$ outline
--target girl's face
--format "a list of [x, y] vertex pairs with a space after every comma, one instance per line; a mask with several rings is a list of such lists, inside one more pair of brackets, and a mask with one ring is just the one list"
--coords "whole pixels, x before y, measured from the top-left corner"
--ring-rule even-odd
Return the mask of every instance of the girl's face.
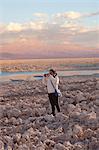
[[55, 74], [51, 71], [48, 72], [52, 75], [53, 75]]

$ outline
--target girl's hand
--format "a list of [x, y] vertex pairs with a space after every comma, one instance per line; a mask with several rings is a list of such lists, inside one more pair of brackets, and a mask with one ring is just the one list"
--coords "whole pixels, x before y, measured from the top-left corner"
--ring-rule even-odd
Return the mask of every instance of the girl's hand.
[[44, 74], [44, 77], [49, 77], [50, 76], [49, 72], [48, 74]]

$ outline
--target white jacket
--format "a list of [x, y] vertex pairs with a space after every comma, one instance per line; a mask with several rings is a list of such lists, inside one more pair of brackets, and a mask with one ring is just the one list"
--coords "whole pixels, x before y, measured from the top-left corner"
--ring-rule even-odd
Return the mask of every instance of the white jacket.
[[[43, 84], [47, 85], [47, 90], [48, 90], [48, 93], [54, 93], [55, 92], [55, 89], [58, 91], [58, 85], [59, 85], [59, 77], [57, 76], [55, 78], [51, 75], [49, 77], [43, 77]], [[52, 85], [52, 83], [54, 84]], [[53, 87], [53, 85], [55, 86]], [[51, 83], [51, 82], [53, 82]], [[54, 88], [55, 87], [55, 88]]]

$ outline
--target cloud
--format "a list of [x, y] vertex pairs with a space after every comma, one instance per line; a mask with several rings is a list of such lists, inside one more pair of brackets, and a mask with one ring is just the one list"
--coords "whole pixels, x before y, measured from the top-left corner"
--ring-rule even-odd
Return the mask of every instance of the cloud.
[[[52, 15], [49, 20], [39, 19], [35, 20], [33, 17], [33, 20], [29, 22], [23, 23], [12, 22], [7, 24], [1, 24], [0, 27], [0, 33], [1, 39], [0, 37], [1, 51], [2, 51], [6, 53], [8, 52], [13, 53], [18, 53], [16, 52], [23, 53], [28, 53], [28, 51], [36, 55], [37, 54], [41, 54], [43, 51], [43, 55], [48, 55], [48, 53], [52, 55], [51, 56], [57, 53], [61, 55], [60, 53], [67, 55], [70, 51], [71, 51], [73, 55], [77, 52], [81, 53], [82, 56], [83, 51], [92, 53], [92, 51], [96, 52], [97, 48], [99, 51], [98, 36], [98, 29], [99, 29], [95, 24], [87, 25], [84, 21], [84, 17], [86, 16], [89, 20], [89, 16], [97, 16], [99, 12], [93, 13], [87, 13], [83, 14], [79, 12], [75, 12], [71, 11], [72, 12], [67, 12], [59, 13]], [[46, 15], [37, 13], [34, 15], [38, 18], [43, 17]], [[79, 21], [79, 19], [83, 19], [83, 21]]]
[[70, 33], [73, 35], [75, 35], [79, 33], [85, 33], [90, 32], [96, 30], [98, 31], [99, 30], [95, 27], [91, 27], [87, 26], [74, 22], [64, 22], [61, 26], [61, 28], [65, 29], [72, 32]]
[[13, 22], [6, 24], [0, 24], [0, 31], [1, 35], [3, 33], [9, 33], [7, 32], [12, 33], [13, 31], [13, 33], [25, 31], [29, 29], [30, 31], [30, 29], [33, 30], [39, 30], [46, 29], [47, 25], [46, 27], [46, 22], [42, 21], [31, 21], [31, 22], [20, 24], [22, 23], [17, 23]]
[[77, 19], [81, 17], [82, 16], [81, 13], [77, 12], [72, 11], [68, 12], [60, 13], [55, 14], [55, 17], [58, 18], [62, 18], [73, 19]]
[[[4, 30], [3, 28], [3, 24], [1, 27], [2, 32], [1, 33], [2, 41], [0, 43], [2, 44], [7, 43], [12, 41], [12, 42], [17, 39], [22, 40], [20, 39], [25, 39], [25, 40], [29, 38], [31, 39], [34, 38], [38, 38], [41, 42], [41, 40], [48, 44], [48, 43], [53, 44], [68, 43], [72, 42], [72, 39], [76, 39], [76, 37], [78, 37], [84, 41], [84, 39], [79, 37], [82, 37], [84, 32], [84, 34], [85, 34], [89, 33], [87, 34], [92, 37], [93, 36], [95, 37], [96, 33], [98, 33], [98, 29], [95, 27], [88, 27], [78, 23], [74, 22], [66, 22], [66, 21], [61, 23], [61, 24], [57, 22], [57, 24], [48, 23], [41, 21], [30, 21], [32, 22], [20, 24], [16, 23], [10, 23], [7, 25], [5, 26], [4, 24]], [[95, 33], [95, 34], [88, 34], [92, 32]], [[91, 40], [89, 40], [88, 45], [90, 41]], [[79, 39], [78, 40], [79, 42]], [[95, 42], [95, 39], [94, 40]]]
[[84, 32], [80, 32], [77, 34], [75, 35], [77, 36], [72, 37], [72, 41], [75, 43], [77, 43], [81, 45], [84, 45], [88, 47], [93, 48], [97, 47], [98, 51], [99, 49], [99, 43], [98, 45], [99, 41], [99, 31], [94, 29], [92, 30], [91, 30]]
[[99, 16], [99, 11], [91, 13], [87, 13], [83, 16], [90, 17], [95, 16]]
[[1, 34], [4, 33], [10, 32], [8, 33], [13, 32], [20, 32], [25, 29], [25, 26], [24, 25], [20, 23], [11, 22], [7, 24], [0, 24], [0, 32]]
[[[74, 30], [83, 25], [80, 25], [78, 19], [85, 18], [85, 17], [98, 16], [99, 14], [99, 12], [87, 13], [83, 13], [71, 11], [69, 12], [58, 13], [51, 16], [49, 20], [48, 20], [44, 19], [44, 17], [49, 15], [45, 13], [34, 13], [33, 15], [38, 18], [37, 20], [33, 19], [35, 20], [25, 23], [23, 23], [11, 22], [7, 24], [0, 24], [0, 33], [7, 32], [19, 32], [24, 31], [29, 29], [36, 30], [41, 30], [51, 28], [53, 28], [53, 26], [56, 26], [56, 28], [61, 27], [67, 28], [73, 31]], [[42, 18], [45, 20], [43, 20], [39, 19]]]
[[4, 33], [5, 31], [6, 33], [6, 25], [4, 24], [0, 24], [0, 34]]
[[33, 16], [43, 18], [44, 16], [44, 18], [48, 16], [46, 13], [33, 13]]
[[6, 27], [7, 30], [9, 31], [20, 32], [23, 28], [22, 24], [16, 23], [10, 22], [12, 23], [9, 23]]
[[46, 23], [42, 21], [35, 21], [37, 22], [33, 21], [35, 22], [31, 22], [26, 25], [31, 29], [37, 30], [41, 30], [46, 28], [46, 25], [45, 27]]
[[72, 19], [77, 19], [81, 17], [81, 13], [77, 12], [70, 11], [72, 12], [67, 12], [63, 14], [64, 19], [65, 18]]
[[83, 19], [87, 17], [98, 16], [99, 16], [99, 11], [91, 13], [84, 13], [72, 11], [67, 12], [59, 13], [52, 15], [55, 17], [53, 18], [59, 19], [63, 19], [74, 20]]

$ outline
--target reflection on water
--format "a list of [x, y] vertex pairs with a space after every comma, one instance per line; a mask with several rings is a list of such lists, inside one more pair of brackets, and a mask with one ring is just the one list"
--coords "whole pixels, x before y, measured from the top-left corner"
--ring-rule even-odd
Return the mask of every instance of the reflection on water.
[[40, 72], [35, 72], [37, 71], [33, 72], [0, 72], [0, 76], [10, 76], [15, 75], [13, 76], [20, 75], [32, 75], [33, 73], [33, 75], [37, 74], [41, 74], [46, 73], [46, 71]]
[[[6, 72], [2, 72], [0, 75], [0, 82], [8, 81], [19, 82], [25, 80], [34, 80], [34, 79], [38, 80], [42, 79], [43, 75], [44, 74], [48, 72], [45, 71], [43, 72], [15, 72], [13, 73], [9, 72], [11, 73]], [[58, 76], [66, 77], [81, 76], [85, 77], [86, 76], [91, 76], [99, 78], [99, 70], [86, 70], [88, 71], [84, 70], [76, 70], [74, 71], [60, 71], [56, 72], [58, 73]]]
[[[81, 75], [88, 75], [99, 74], [99, 70], [76, 70], [74, 71], [59, 71], [57, 72], [59, 76], [66, 76]], [[44, 71], [42, 72], [13, 72], [15, 73], [9, 72], [1, 72], [0, 76], [13, 76], [24, 75], [28, 75], [26, 76], [30, 75], [33, 75], [33, 77], [40, 78], [41, 79], [43, 75], [44, 74], [48, 72]]]
[[80, 75], [82, 76], [83, 75], [88, 75], [99, 74], [99, 70], [78, 70], [76, 71], [61, 71], [59, 72], [59, 76], [71, 76], [78, 75], [76, 76]]

